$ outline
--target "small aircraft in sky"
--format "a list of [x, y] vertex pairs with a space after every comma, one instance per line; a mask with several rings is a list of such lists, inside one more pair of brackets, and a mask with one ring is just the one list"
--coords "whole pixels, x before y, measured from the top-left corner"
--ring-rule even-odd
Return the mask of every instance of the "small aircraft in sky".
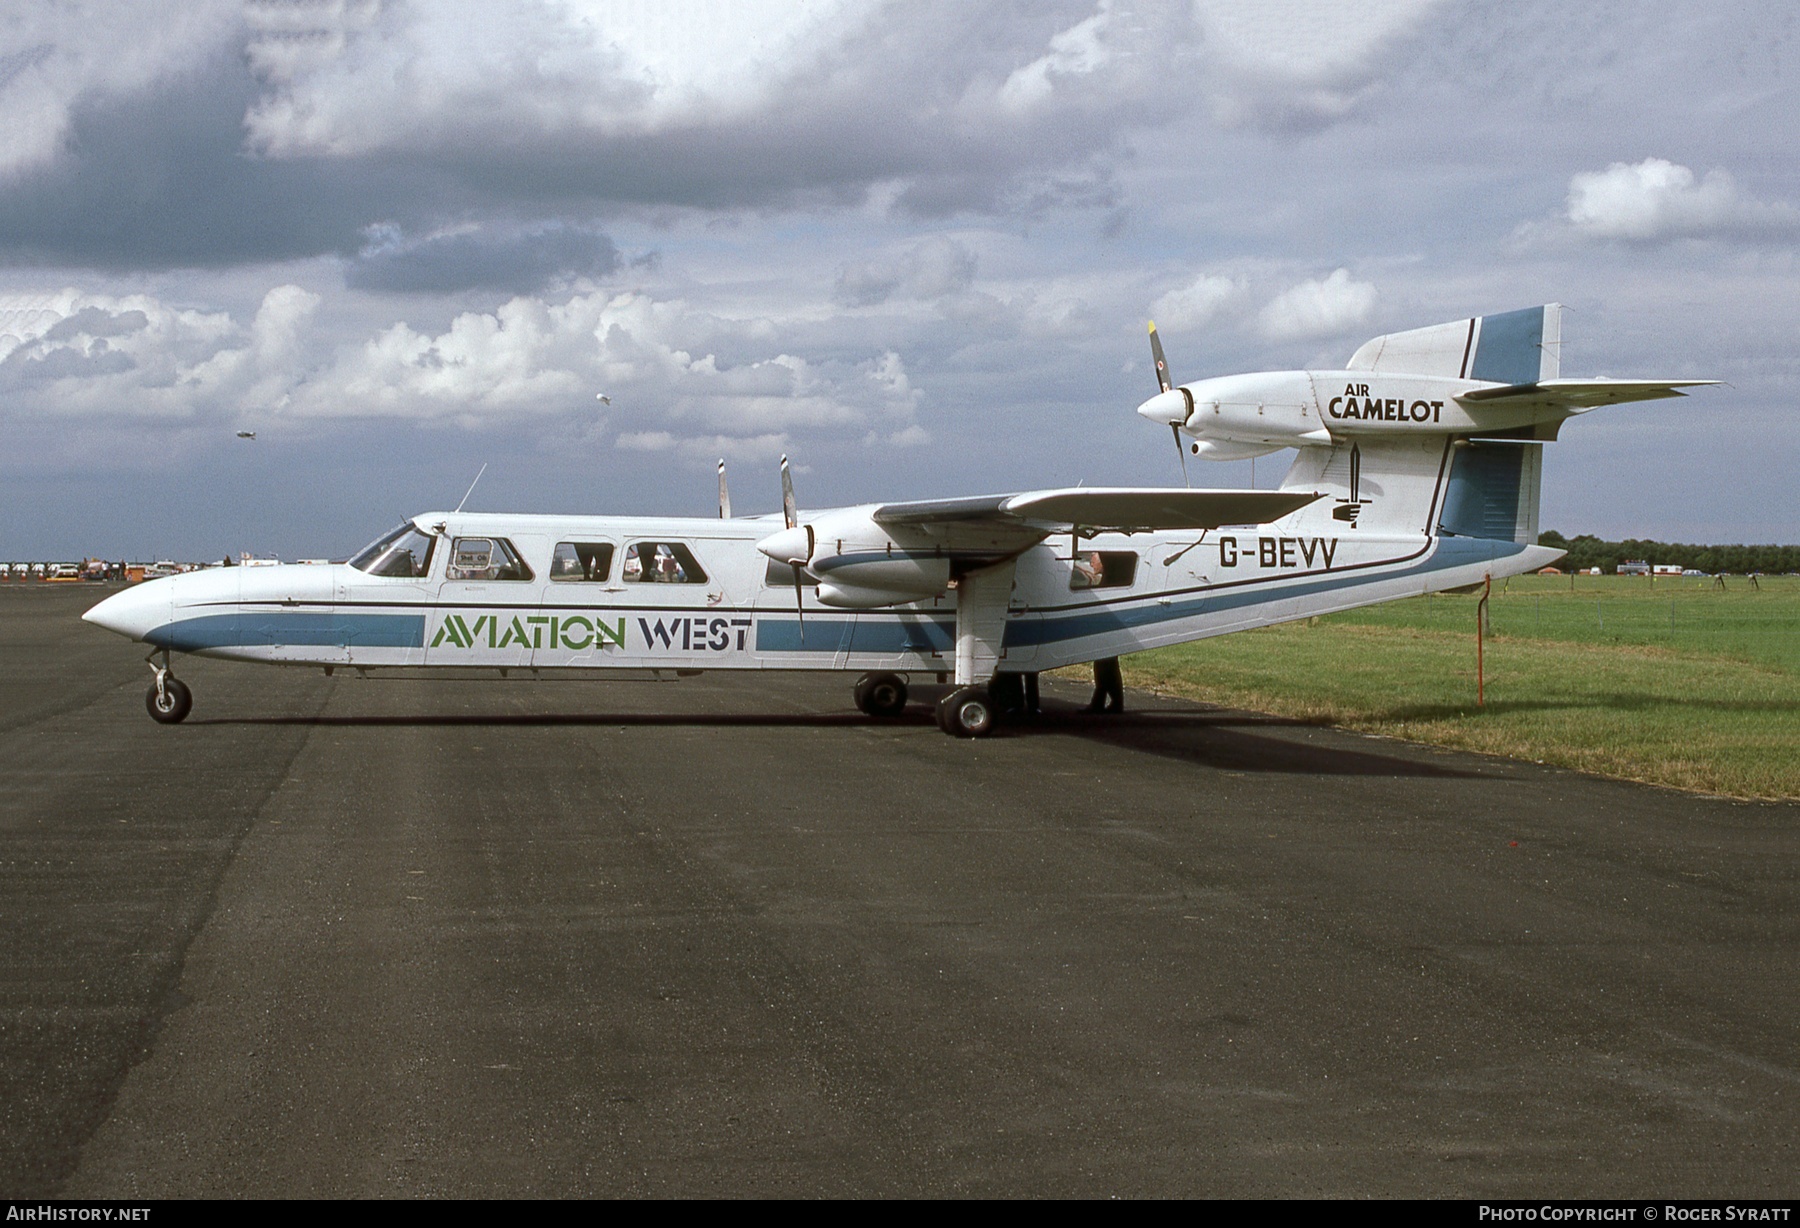
[[236, 437], [240, 439], [253, 440], [256, 438], [256, 432], [253, 430], [240, 430], [236, 432]]
[[781, 516], [731, 517], [721, 461], [718, 519], [431, 512], [407, 519], [341, 565], [214, 569], [148, 582], [103, 600], [84, 619], [152, 647], [147, 708], [160, 723], [185, 719], [193, 696], [170, 669], [173, 652], [362, 674], [463, 672], [524, 679], [589, 671], [822, 670], [856, 673], [855, 703], [872, 718], [899, 715], [917, 675], [954, 685], [935, 708], [940, 728], [959, 736], [984, 736], [1019, 701], [1027, 674], [1536, 570], [1563, 553], [1536, 544], [1543, 448], [1569, 419], [1602, 405], [1683, 395], [1680, 389], [1716, 381], [1565, 379], [1559, 373], [1561, 306], [1553, 304], [1381, 336], [1358, 348], [1346, 369], [1256, 373], [1174, 384], [1151, 324], [1159, 389], [1137, 412], [1169, 427], [1184, 455], [1226, 460], [1297, 450], [1280, 489], [1066, 488], [801, 511], [784, 458]]

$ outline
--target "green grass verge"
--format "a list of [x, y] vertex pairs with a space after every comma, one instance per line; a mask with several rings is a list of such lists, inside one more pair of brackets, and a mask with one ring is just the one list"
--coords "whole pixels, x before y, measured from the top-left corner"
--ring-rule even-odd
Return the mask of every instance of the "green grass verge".
[[1578, 577], [1527, 577], [1495, 589], [1490, 606], [1485, 708], [1475, 706], [1475, 597], [1448, 595], [1417, 599], [1135, 655], [1124, 662], [1127, 683], [1206, 701], [1447, 746], [1517, 757], [1663, 785], [1749, 798], [1800, 799], [1800, 579], [1764, 577], [1755, 591], [1740, 577], [1718, 592], [1708, 582]]

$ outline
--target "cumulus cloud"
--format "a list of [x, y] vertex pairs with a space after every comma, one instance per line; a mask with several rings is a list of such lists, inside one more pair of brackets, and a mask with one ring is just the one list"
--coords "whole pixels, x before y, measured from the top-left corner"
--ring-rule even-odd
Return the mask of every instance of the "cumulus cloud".
[[1217, 116], [1227, 124], [1272, 130], [1317, 128], [1351, 114], [1404, 60], [1390, 55], [1395, 45], [1421, 26], [1443, 0], [1376, 0], [1349, 6], [1332, 0], [1260, 0], [1254, 5], [1235, 0], [1195, 0], [1195, 13], [1203, 32], [1205, 68], [1201, 84]]
[[[10, 121], [0, 136], [0, 257], [118, 268], [220, 265], [330, 253], [355, 258], [372, 224], [398, 225], [405, 242], [365, 253], [349, 274], [369, 286], [437, 288], [480, 261], [482, 241], [448, 237], [457, 224], [511, 217], [522, 270], [580, 232], [521, 234], [517, 218], [591, 217], [622, 205], [700, 208], [839, 205], [875, 196], [911, 216], [1116, 206], [1115, 178], [1142, 128], [1181, 120], [1210, 97], [1232, 122], [1281, 126], [1298, 113], [1326, 123], [1383, 76], [1381, 51], [1418, 22], [1425, 0], [1392, 0], [1351, 20], [1302, 6], [1264, 23], [1212, 0], [1057, 0], [1017, 9], [967, 5], [957, 0], [833, 0], [801, 6], [777, 0], [621, 6], [596, 0], [441, 0], [431, 4], [346, 0], [194, 0], [174, 14], [132, 0], [24, 1], [0, 48], [0, 95]], [[539, 294], [556, 282], [482, 274], [486, 288]], [[563, 258], [605, 264], [597, 234], [589, 249]]]
[[1307, 280], [1281, 293], [1264, 307], [1257, 319], [1262, 333], [1272, 340], [1304, 339], [1334, 335], [1367, 320], [1373, 311], [1377, 296], [1376, 288], [1370, 283], [1352, 281], [1347, 269], [1339, 268], [1324, 279]]
[[175, 308], [149, 295], [91, 296], [69, 288], [57, 294], [0, 298], [0, 386], [16, 394], [10, 411], [26, 416], [191, 418], [211, 414], [229, 416], [281, 397], [302, 373], [303, 339], [318, 297], [294, 285], [269, 290], [249, 328], [238, 325], [227, 313]]
[[1045, 54], [1011, 73], [999, 90], [999, 100], [1007, 110], [1017, 113], [1045, 105], [1053, 98], [1056, 79], [1091, 75], [1112, 60], [1113, 50], [1105, 38], [1114, 20], [1114, 7], [1109, 0], [1103, 0], [1095, 14], [1054, 35]]
[[940, 234], [925, 240], [894, 259], [866, 261], [842, 268], [833, 294], [837, 301], [848, 306], [872, 306], [896, 297], [928, 301], [967, 289], [973, 280], [977, 264], [976, 254], [960, 242]]
[[1633, 165], [1615, 161], [1605, 171], [1579, 173], [1571, 177], [1566, 210], [1567, 221], [1581, 234], [1598, 238], [1646, 241], [1678, 237], [1791, 233], [1800, 227], [1800, 213], [1791, 204], [1758, 202], [1741, 191], [1728, 171], [1714, 169], [1698, 180], [1690, 168], [1653, 156]]
[[8, 6], [0, 31], [0, 107], [8, 119], [0, 128], [0, 182], [46, 164], [63, 152], [77, 110], [99, 99], [122, 97], [139, 92], [175, 74], [191, 70], [207, 51], [228, 42], [240, 29], [240, 0], [196, 0], [176, 6], [147, 5], [129, 0], [86, 0], [70, 4], [21, 3]]
[[1164, 293], [1151, 305], [1151, 318], [1162, 322], [1162, 327], [1170, 331], [1181, 331], [1196, 328], [1213, 319], [1219, 312], [1241, 289], [1240, 285], [1229, 277], [1202, 273], [1189, 285]]
[[[770, 345], [770, 336], [786, 331], [765, 319], [732, 320], [639, 293], [588, 292], [557, 301], [519, 295], [491, 312], [462, 312], [440, 331], [397, 322], [350, 346], [332, 346], [316, 334], [320, 296], [297, 285], [270, 289], [247, 325], [224, 313], [175, 308], [151, 296], [93, 296], [69, 289], [53, 295], [0, 297], [0, 422], [55, 417], [113, 421], [148, 416], [322, 426], [383, 419], [444, 421], [477, 428], [572, 414], [607, 427], [621, 448], [759, 456], [797, 432], [815, 440], [855, 441], [871, 435], [903, 445], [925, 439], [916, 419], [920, 397], [898, 352], [883, 349], [856, 359], [806, 356]], [[603, 411], [594, 402], [599, 389], [612, 399]]]
[[346, 267], [345, 282], [354, 288], [393, 292], [445, 293], [477, 288], [530, 295], [580, 279], [599, 279], [616, 271], [622, 262], [616, 247], [604, 233], [554, 222], [539, 227], [517, 230], [476, 227], [409, 239], [397, 225], [385, 224], [370, 228], [366, 245]]

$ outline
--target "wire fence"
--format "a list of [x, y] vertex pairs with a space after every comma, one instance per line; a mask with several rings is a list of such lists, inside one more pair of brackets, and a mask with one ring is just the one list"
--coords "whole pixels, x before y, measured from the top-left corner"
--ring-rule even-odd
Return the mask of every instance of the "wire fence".
[[[1800, 671], [1800, 579], [1790, 577], [1728, 578], [1722, 589], [1710, 581], [1664, 579], [1653, 585], [1642, 577], [1583, 577], [1585, 583], [1572, 589], [1558, 577], [1523, 577], [1494, 586], [1489, 605], [1489, 632], [1495, 636], [1610, 645], [1637, 645], [1700, 652]], [[1344, 623], [1474, 633], [1478, 595], [1433, 594], [1333, 616]]]

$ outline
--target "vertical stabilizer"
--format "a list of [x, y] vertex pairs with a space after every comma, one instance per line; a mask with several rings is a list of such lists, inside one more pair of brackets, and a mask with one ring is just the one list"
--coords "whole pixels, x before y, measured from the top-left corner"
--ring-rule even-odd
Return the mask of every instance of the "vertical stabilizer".
[[1561, 304], [1553, 304], [1440, 324], [1374, 338], [1359, 348], [1346, 366], [1349, 370], [1462, 378], [1506, 384], [1526, 384], [1560, 378]]
[[1428, 534], [1532, 545], [1538, 537], [1543, 445], [1535, 443], [1453, 440], [1447, 435], [1401, 439], [1379, 439], [1300, 449], [1281, 489], [1318, 490], [1328, 495], [1283, 521], [1306, 531], [1372, 534]]

